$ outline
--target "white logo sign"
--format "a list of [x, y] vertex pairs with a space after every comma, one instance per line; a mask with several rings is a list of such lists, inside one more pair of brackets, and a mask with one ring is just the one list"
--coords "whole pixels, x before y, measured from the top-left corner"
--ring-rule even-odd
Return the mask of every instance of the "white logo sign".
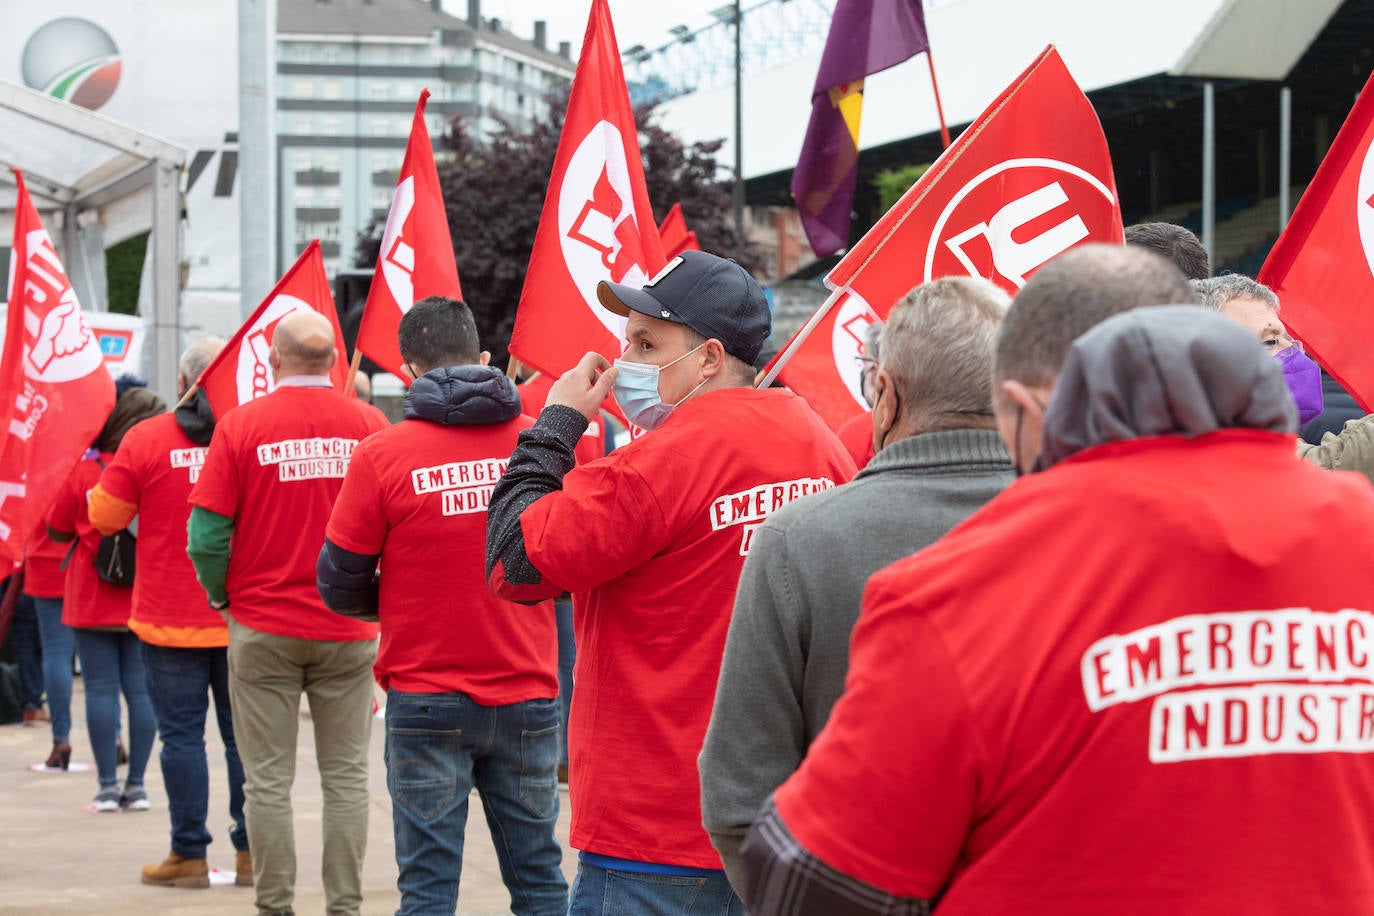
[[239, 351], [236, 373], [237, 395], [238, 403], [243, 404], [272, 392], [276, 387], [269, 360], [272, 332], [276, 323], [285, 316], [299, 310], [312, 310], [309, 304], [295, 297], [283, 294], [276, 297], [248, 330]]
[[640, 288], [649, 280], [642, 254], [623, 137], [615, 126], [604, 119], [591, 129], [572, 156], [559, 191], [558, 224], [562, 253], [571, 278], [590, 311], [617, 339], [623, 339], [625, 320], [601, 308], [596, 298], [596, 284], [603, 279]]
[[396, 186], [380, 249], [381, 266], [384, 280], [393, 299], [404, 314], [414, 303], [412, 276], [415, 264], [415, 250], [404, 238], [403, 231], [414, 205], [414, 176], [408, 176]]
[[[1058, 221], [1030, 235], [1026, 227], [1039, 223], [1053, 211], [1075, 202], [1071, 192], [1085, 184], [1113, 206], [1116, 198], [1102, 181], [1080, 167], [1052, 159], [1027, 158], [1005, 161], [980, 173], [951, 198], [934, 226], [925, 257], [924, 281], [935, 279], [935, 262], [942, 244], [972, 277], [984, 275], [977, 265], [978, 255], [970, 248], [977, 239], [982, 250], [990, 250], [993, 269], [1018, 289], [1037, 268], [1091, 235], [1087, 224], [1080, 213], [1083, 208], [1071, 209]], [[1011, 182], [1009, 172], [1016, 172], [1015, 188], [1028, 183], [1028, 190], [989, 214], [977, 212], [977, 200], [961, 211], [959, 205], [991, 179], [1000, 176], [999, 197]], [[947, 236], [946, 229], [953, 219], [953, 233]]]
[[861, 369], [856, 358], [861, 355], [866, 332], [871, 324], [879, 320], [878, 315], [864, 299], [851, 289], [843, 300], [836, 308], [836, 316], [832, 331], [831, 345], [837, 373], [859, 406], [868, 409], [861, 392]]
[[1356, 204], [1357, 220], [1361, 242], [1371, 273], [1374, 273], [1374, 143], [1366, 151], [1358, 182]]
[[25, 305], [24, 323], [27, 334], [33, 340], [24, 363], [25, 374], [30, 378], [44, 383], [61, 383], [84, 377], [102, 366], [103, 358], [98, 343], [86, 324], [79, 304], [46, 231], [37, 229], [26, 236], [27, 258], [25, 265], [25, 302], [49, 309], [41, 316]]

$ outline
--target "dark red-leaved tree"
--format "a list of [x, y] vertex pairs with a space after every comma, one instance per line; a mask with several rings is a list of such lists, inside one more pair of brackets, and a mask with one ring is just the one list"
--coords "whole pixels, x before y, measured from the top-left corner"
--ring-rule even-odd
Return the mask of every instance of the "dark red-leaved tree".
[[[522, 130], [505, 125], [484, 145], [470, 138], [461, 117], [451, 120], [438, 161], [438, 172], [465, 298], [472, 310], [484, 348], [491, 350], [494, 364], [504, 365], [525, 273], [559, 139], [566, 97], [552, 101], [553, 117]], [[696, 232], [703, 248], [755, 268], [759, 259], [758, 251], [735, 232], [731, 212], [730, 181], [714, 158], [722, 142], [687, 144], [654, 122], [651, 105], [636, 110], [648, 190], [656, 221], [661, 221], [673, 204], [680, 202], [689, 228]], [[354, 265], [368, 270], [375, 265], [385, 220], [375, 220], [358, 238]]]

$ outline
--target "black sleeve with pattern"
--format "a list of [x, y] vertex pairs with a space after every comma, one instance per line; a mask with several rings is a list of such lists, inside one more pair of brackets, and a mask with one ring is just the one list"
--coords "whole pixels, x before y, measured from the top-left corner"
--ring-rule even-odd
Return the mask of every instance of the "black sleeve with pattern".
[[536, 594], [545, 583], [540, 573], [527, 557], [520, 517], [528, 507], [543, 496], [562, 489], [562, 479], [576, 464], [574, 449], [588, 425], [588, 420], [577, 411], [563, 405], [551, 405], [544, 408], [535, 424], [521, 433], [506, 472], [495, 485], [488, 508], [486, 550], [486, 569], [489, 585], [493, 591], [511, 599], [536, 601], [549, 596]]
[[930, 916], [933, 901], [895, 896], [828, 866], [800, 844], [779, 815], [770, 798], [741, 845], [741, 856], [747, 880], [746, 905], [751, 916], [913, 916]]

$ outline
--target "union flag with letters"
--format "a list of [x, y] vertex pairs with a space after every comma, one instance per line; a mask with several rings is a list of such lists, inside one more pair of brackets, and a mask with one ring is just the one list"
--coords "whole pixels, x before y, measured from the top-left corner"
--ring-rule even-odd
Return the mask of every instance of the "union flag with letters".
[[886, 317], [892, 306], [914, 286], [948, 275], [983, 276], [1013, 295], [1038, 268], [1071, 247], [1088, 242], [1122, 243], [1122, 220], [1107, 143], [1094, 110], [1051, 45], [994, 101], [831, 271], [825, 281], [835, 292], [777, 358], [782, 382], [802, 396], [836, 429], [864, 409], [857, 360], [868, 325]]
[[0, 557], [12, 562], [21, 562], [26, 544], [39, 527], [56, 493], [104, 425], [115, 402], [114, 386], [97, 339], [91, 330], [50, 237], [43, 226], [19, 169], [14, 170], [17, 192], [8, 288], [8, 308], [3, 355], [0, 359], [0, 388], [4, 393], [0, 417], [5, 432], [0, 440]]
[[1374, 367], [1368, 357], [1374, 338], [1374, 80], [1371, 76], [1260, 272], [1259, 280], [1272, 288], [1281, 301], [1281, 321], [1315, 359], [1354, 396], [1366, 412], [1374, 406]]
[[424, 113], [430, 93], [425, 88], [417, 101], [411, 130], [356, 341], [357, 349], [408, 385], [411, 378], [404, 372], [397, 337], [399, 322], [414, 303], [432, 295], [461, 299], [462, 294], [449, 226]]
[[347, 380], [348, 370], [342, 335], [318, 240], [312, 241], [201, 375], [196, 384], [204, 391], [215, 416], [219, 419], [236, 406], [266, 395], [276, 389], [269, 358], [275, 328], [284, 317], [298, 310], [314, 310], [329, 318], [334, 330], [337, 357], [329, 375], [336, 391], [343, 392]]
[[602, 280], [640, 287], [666, 263], [648, 197], [635, 123], [606, 0], [594, 0], [570, 95], [567, 112], [518, 308], [509, 351], [522, 363], [555, 377], [572, 368], [588, 350], [613, 360], [621, 354], [625, 320], [603, 309], [596, 298], [596, 285]]

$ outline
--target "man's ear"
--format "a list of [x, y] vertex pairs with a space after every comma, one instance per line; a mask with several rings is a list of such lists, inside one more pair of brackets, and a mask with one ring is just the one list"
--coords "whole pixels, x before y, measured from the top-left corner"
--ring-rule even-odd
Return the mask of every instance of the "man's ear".
[[282, 362], [280, 351], [274, 344], [269, 348], [269, 364], [274, 373], [274, 375], [279, 372]]
[[491, 356], [491, 352], [483, 350], [479, 355], [478, 365], [485, 366], [489, 365]]
[[704, 343], [701, 350], [702, 354], [700, 368], [701, 375], [705, 379], [713, 378], [723, 370], [725, 363], [726, 353], [720, 341], [712, 337]]
[[1001, 390], [1003, 394], [1021, 408], [1028, 416], [1038, 422], [1042, 419], [1045, 408], [1045, 401], [1037, 394], [1037, 390], [1030, 387], [1019, 381], [1011, 379], [1001, 381]]
[[329, 362], [326, 373], [334, 367], [338, 359], [338, 352], [337, 348], [331, 348]]

